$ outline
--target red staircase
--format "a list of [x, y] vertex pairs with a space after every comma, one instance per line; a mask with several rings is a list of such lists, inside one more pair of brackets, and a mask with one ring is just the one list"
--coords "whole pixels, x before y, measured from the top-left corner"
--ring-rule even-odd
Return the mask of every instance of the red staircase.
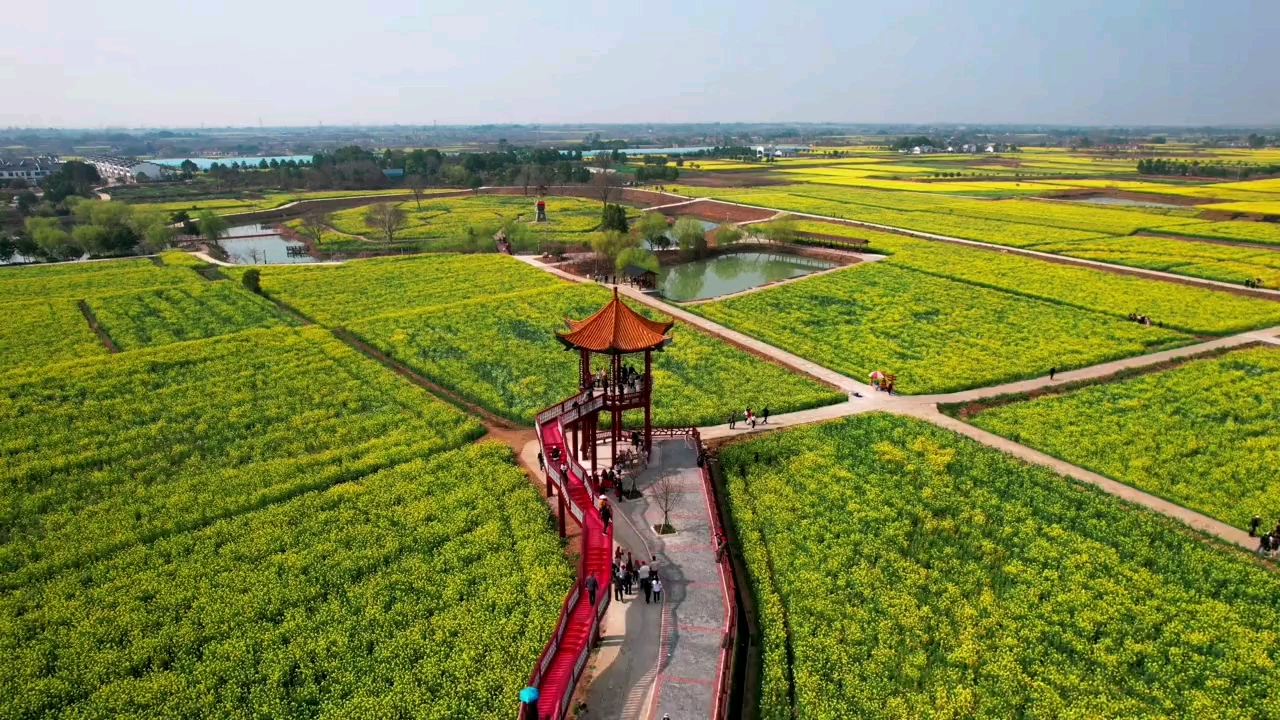
[[[612, 597], [611, 559], [613, 547], [613, 526], [605, 529], [595, 501], [598, 496], [571, 449], [565, 447], [563, 423], [571, 423], [603, 399], [591, 400], [582, 393], [538, 414], [536, 426], [547, 472], [568, 511], [582, 528], [582, 555], [579, 560], [578, 579], [573, 589], [564, 601], [558, 626], [530, 677], [528, 684], [539, 689], [540, 695], [536, 707], [536, 720], [559, 720], [565, 716], [575, 688], [593, 644], [599, 633], [599, 621]], [[595, 576], [598, 586], [594, 608], [589, 601], [585, 581], [588, 576]], [[567, 465], [565, 474], [560, 472], [559, 462], [550, 461], [552, 448], [558, 448]]]

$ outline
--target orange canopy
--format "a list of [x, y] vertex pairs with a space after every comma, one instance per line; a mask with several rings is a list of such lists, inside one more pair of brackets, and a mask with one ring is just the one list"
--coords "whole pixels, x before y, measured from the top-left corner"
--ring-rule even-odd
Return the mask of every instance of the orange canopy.
[[647, 319], [622, 302], [615, 287], [613, 298], [603, 308], [582, 321], [567, 320], [570, 331], [556, 334], [562, 342], [572, 347], [603, 353], [628, 353], [657, 349], [668, 341], [667, 334], [674, 322], [660, 322]]

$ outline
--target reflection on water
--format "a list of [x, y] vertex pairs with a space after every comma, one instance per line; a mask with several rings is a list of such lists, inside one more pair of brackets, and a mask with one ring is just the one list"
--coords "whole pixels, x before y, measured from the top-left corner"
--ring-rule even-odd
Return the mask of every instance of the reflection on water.
[[279, 264], [294, 264], [316, 262], [307, 252], [303, 243], [286, 239], [267, 226], [255, 224], [230, 228], [227, 236], [218, 242], [232, 263], [246, 265]]
[[[664, 234], [668, 244], [659, 247], [650, 241], [646, 240], [645, 245], [646, 249], [653, 251], [657, 250], [674, 249], [678, 248], [679, 244], [674, 235], [674, 226]], [[704, 233], [712, 231], [719, 227], [718, 223], [695, 218], [702, 225]]]
[[766, 284], [805, 275], [834, 267], [835, 263], [804, 257], [768, 252], [749, 252], [732, 254], [661, 268], [658, 285], [664, 297], [679, 302], [705, 299], [739, 292]]

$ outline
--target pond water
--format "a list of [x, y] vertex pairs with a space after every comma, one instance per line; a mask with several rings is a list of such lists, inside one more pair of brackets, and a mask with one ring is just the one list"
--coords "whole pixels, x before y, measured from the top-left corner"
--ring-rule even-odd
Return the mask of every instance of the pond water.
[[215, 162], [225, 165], [229, 165], [235, 161], [242, 165], [246, 163], [256, 165], [262, 160], [266, 160], [269, 164], [272, 159], [282, 162], [292, 160], [299, 163], [311, 163], [313, 155], [288, 155], [278, 156], [248, 156], [205, 158], [194, 157], [190, 158], [171, 158], [155, 159], [150, 161], [157, 164], [179, 168], [184, 160], [190, 159], [202, 171], [206, 170]]
[[306, 253], [306, 247], [303, 243], [285, 238], [268, 226], [256, 224], [230, 228], [226, 237], [219, 240], [219, 244], [227, 254], [230, 262], [243, 265], [282, 264], [294, 264], [315, 262], [315, 259]]
[[1175, 204], [1119, 197], [1101, 196], [1079, 198], [1063, 198], [1071, 202], [1095, 205], [1162, 208], [1181, 208], [1185, 206]]
[[802, 276], [834, 267], [836, 263], [804, 257], [771, 252], [743, 252], [718, 256], [713, 258], [663, 267], [659, 273], [658, 286], [664, 298], [679, 302], [706, 299], [739, 292], [770, 283]]

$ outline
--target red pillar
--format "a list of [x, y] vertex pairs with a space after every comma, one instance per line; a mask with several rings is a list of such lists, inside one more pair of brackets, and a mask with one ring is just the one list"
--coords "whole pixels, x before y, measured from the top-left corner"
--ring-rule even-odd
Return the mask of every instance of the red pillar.
[[596, 438], [598, 426], [598, 420], [599, 416], [598, 412], [594, 412], [589, 416], [588, 433], [589, 451], [591, 466], [591, 471], [593, 475], [597, 472], [597, 449]]
[[652, 386], [652, 355], [650, 350], [645, 350], [645, 368], [643, 380], [644, 424], [644, 447], [646, 454], [646, 459], [649, 459], [652, 446], [652, 425], [651, 408]]
[[[621, 430], [621, 413], [616, 404], [614, 408], [611, 412], [611, 462], [616, 459], [617, 453], [617, 444], [620, 438]], [[621, 389], [619, 383], [621, 372], [621, 356], [618, 354], [613, 354], [612, 361], [613, 385], [615, 389], [615, 397], [620, 397]]]
[[564, 495], [563, 493], [559, 493], [558, 516], [558, 525], [560, 537], [564, 539], [567, 535], [566, 530], [566, 505]]

